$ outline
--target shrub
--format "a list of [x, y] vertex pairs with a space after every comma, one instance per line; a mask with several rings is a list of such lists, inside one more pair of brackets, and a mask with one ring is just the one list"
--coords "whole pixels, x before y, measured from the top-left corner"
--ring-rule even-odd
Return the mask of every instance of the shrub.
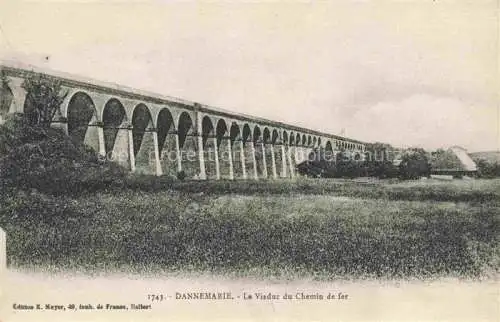
[[177, 174], [177, 178], [180, 180], [185, 180], [186, 176], [186, 175], [185, 171], [179, 171]]
[[365, 161], [365, 167], [367, 176], [381, 178], [379, 179], [392, 178], [397, 178], [399, 175], [399, 168], [392, 163], [394, 162], [388, 161]]
[[428, 177], [430, 174], [431, 166], [426, 152], [422, 149], [415, 149], [409, 150], [403, 155], [401, 162], [399, 166], [399, 174], [401, 179], [417, 179], [423, 176]]
[[24, 189], [30, 189], [34, 188], [42, 191], [54, 193], [77, 192], [84, 190], [91, 190], [97, 187], [120, 182], [125, 175], [124, 169], [114, 163], [101, 160], [96, 152], [83, 144], [77, 144], [59, 130], [30, 124], [25, 118], [18, 116], [10, 116], [4, 125], [0, 127], [0, 179], [3, 186], [12, 186]]
[[496, 162], [497, 161], [494, 162], [482, 159], [478, 159], [476, 163], [478, 170], [478, 176], [484, 178], [496, 178], [500, 177], [500, 163]]

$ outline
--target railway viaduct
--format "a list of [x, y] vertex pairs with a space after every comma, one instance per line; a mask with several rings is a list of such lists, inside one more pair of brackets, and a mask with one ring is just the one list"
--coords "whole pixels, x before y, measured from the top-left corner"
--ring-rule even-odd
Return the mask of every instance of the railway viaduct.
[[22, 86], [23, 80], [32, 73], [41, 73], [47, 77], [59, 80], [66, 95], [63, 103], [53, 120], [52, 126], [60, 128], [71, 137], [92, 147], [101, 155], [116, 161], [133, 172], [158, 175], [176, 175], [183, 170], [187, 178], [208, 179], [244, 179], [291, 178], [297, 175], [296, 165], [306, 160], [312, 151], [334, 154], [339, 151], [363, 156], [366, 147], [363, 142], [283, 123], [228, 111], [193, 102], [146, 92], [117, 85], [20, 65], [2, 63], [0, 67], [4, 80], [0, 94], [0, 118], [4, 118], [7, 113], [26, 113], [30, 105]]

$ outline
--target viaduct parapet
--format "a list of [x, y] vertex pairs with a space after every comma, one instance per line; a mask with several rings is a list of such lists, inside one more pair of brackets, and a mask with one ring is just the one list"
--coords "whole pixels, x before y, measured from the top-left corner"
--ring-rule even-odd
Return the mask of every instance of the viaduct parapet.
[[158, 175], [176, 175], [183, 171], [187, 178], [208, 179], [243, 179], [292, 178], [296, 175], [296, 166], [307, 159], [312, 151], [320, 150], [335, 155], [339, 150], [362, 156], [366, 148], [363, 142], [267, 119], [231, 112], [197, 103], [70, 75], [43, 70], [30, 66], [2, 63], [0, 69], [6, 80], [0, 91], [0, 119], [11, 113], [24, 113], [30, 105], [26, 98], [26, 93], [21, 85], [26, 77], [34, 73], [40, 73], [60, 81], [63, 89], [67, 94], [58, 114], [54, 117], [52, 126], [60, 128], [71, 137], [92, 147], [102, 155], [116, 161], [133, 172]]

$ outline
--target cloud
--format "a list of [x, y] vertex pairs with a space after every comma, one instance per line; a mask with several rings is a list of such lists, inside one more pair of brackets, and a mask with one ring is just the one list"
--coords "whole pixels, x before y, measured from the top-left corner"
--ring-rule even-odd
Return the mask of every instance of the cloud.
[[472, 151], [487, 150], [498, 145], [496, 112], [494, 110], [472, 105], [454, 98], [446, 97], [440, 97], [424, 94], [410, 96], [399, 101], [389, 101], [381, 102], [354, 114], [348, 124], [349, 134], [356, 136], [363, 140], [388, 142], [398, 146], [418, 146], [428, 149], [436, 149], [442, 147], [448, 147], [452, 145], [460, 145]]
[[[7, 14], [7, 10], [0, 13], [11, 48], [21, 58], [43, 67], [186, 99], [234, 111], [299, 125], [335, 134], [345, 127], [348, 136], [369, 141], [377, 140], [401, 145], [414, 144], [431, 147], [458, 143], [473, 149], [490, 149], [500, 147], [496, 133], [498, 126], [498, 50], [497, 15], [495, 2], [470, 5], [431, 2], [399, 5], [389, 1], [387, 5], [350, 2], [341, 3], [216, 5], [203, 4], [155, 4], [130, 6], [100, 5], [100, 10], [92, 10], [92, 6], [68, 4], [54, 6], [18, 5]], [[0, 50], [6, 42], [0, 38]]]

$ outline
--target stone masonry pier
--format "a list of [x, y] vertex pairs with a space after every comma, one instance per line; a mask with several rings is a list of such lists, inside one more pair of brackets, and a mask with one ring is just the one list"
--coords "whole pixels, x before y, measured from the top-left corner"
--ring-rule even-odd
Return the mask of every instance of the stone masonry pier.
[[23, 79], [33, 73], [41, 73], [62, 83], [63, 91], [67, 94], [58, 114], [54, 118], [52, 126], [60, 128], [71, 137], [92, 147], [101, 155], [116, 161], [133, 172], [158, 175], [176, 175], [183, 170], [187, 178], [206, 179], [243, 179], [292, 178], [296, 175], [296, 166], [307, 159], [312, 151], [321, 151], [333, 155], [340, 151], [363, 155], [366, 146], [363, 142], [267, 119], [231, 112], [197, 103], [79, 77], [12, 63], [1, 63], [0, 70], [5, 80], [0, 92], [0, 120], [10, 113], [24, 113], [29, 104], [26, 100], [26, 92], [22, 87]]

